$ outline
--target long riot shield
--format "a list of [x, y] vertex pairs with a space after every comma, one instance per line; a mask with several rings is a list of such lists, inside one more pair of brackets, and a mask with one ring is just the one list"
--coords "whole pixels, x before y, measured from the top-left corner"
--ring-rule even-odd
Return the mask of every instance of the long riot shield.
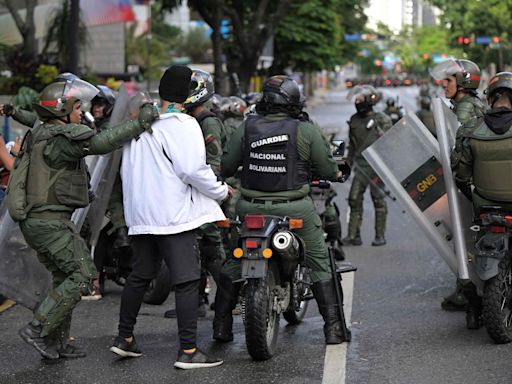
[[[94, 194], [95, 198], [89, 206], [75, 211], [72, 220], [80, 231], [87, 218], [88, 226], [88, 239], [91, 249], [92, 256], [102, 227], [105, 214], [112, 191], [117, 172], [119, 171], [122, 150], [119, 149], [111, 153], [103, 155], [93, 156], [89, 163], [89, 171], [91, 176], [90, 185], [91, 190]], [[121, 87], [112, 112], [109, 125], [112, 127], [123, 122], [127, 116], [130, 97], [123, 83]]]
[[464, 197], [455, 184], [452, 171], [450, 159], [451, 150], [454, 146], [455, 142], [456, 132], [459, 126], [459, 122], [451, 110], [443, 103], [441, 99], [437, 98], [432, 100], [432, 107], [439, 144], [440, 160], [442, 164], [444, 173], [444, 178], [449, 204], [451, 220], [451, 226], [454, 237], [454, 247], [458, 265], [458, 278], [465, 280], [470, 279], [479, 286], [480, 282], [478, 278], [474, 266], [470, 263], [475, 261], [475, 253], [473, 237], [473, 233], [470, 228], [472, 226], [473, 216], [472, 205], [467, 198]]
[[450, 224], [450, 216], [442, 166], [440, 162], [438, 145], [435, 139], [428, 130], [414, 114], [407, 114], [378, 140], [364, 151], [363, 155], [375, 171], [418, 224], [453, 272], [457, 275], [458, 265], [453, 248], [453, 236]]
[[[36, 252], [26, 244], [24, 237], [18, 224], [13, 221], [8, 212], [6, 201], [4, 200], [0, 206], [0, 294], [11, 299], [24, 306], [30, 309], [34, 309], [45, 296], [51, 285], [51, 278], [50, 274], [38, 260]], [[41, 123], [38, 119], [32, 129], [37, 128]]]

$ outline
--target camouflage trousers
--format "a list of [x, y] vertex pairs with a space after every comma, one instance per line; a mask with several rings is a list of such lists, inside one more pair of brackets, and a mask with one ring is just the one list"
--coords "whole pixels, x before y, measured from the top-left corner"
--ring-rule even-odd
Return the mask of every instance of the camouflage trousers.
[[375, 185], [371, 184], [369, 178], [356, 171], [350, 190], [348, 201], [350, 209], [350, 215], [348, 229], [348, 238], [354, 238], [359, 234], [363, 216], [363, 200], [365, 191], [369, 184], [370, 186], [370, 191], [375, 210], [375, 233], [376, 237], [383, 237], [386, 229], [387, 207], [386, 202], [380, 190]]
[[72, 312], [75, 306], [80, 300], [82, 294], [86, 294], [90, 283], [97, 273], [89, 250], [84, 241], [77, 232], [73, 223], [69, 220], [45, 219], [38, 219], [30, 218], [20, 223], [20, 227], [27, 243], [37, 252], [38, 259], [52, 275], [53, 284], [48, 294], [35, 310], [32, 322], [34, 326], [42, 325], [42, 331], [41, 336], [48, 336], [48, 338], [65, 344], [69, 336], [69, 331], [71, 323]]

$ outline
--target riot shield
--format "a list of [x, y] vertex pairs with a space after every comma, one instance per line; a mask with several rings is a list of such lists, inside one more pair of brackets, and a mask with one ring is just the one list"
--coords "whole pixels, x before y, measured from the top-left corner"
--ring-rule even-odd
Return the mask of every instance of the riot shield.
[[[90, 188], [96, 197], [89, 206], [78, 210], [74, 213], [72, 219], [79, 230], [81, 229], [87, 217], [89, 228], [89, 232], [88, 241], [91, 247], [91, 254], [94, 254], [94, 250], [101, 230], [105, 214], [111, 194], [116, 175], [119, 169], [122, 151], [119, 149], [111, 153], [103, 155], [92, 156], [89, 166], [89, 172], [91, 176], [90, 183]], [[119, 91], [110, 120], [110, 126], [112, 127], [123, 122], [127, 118], [128, 106], [130, 97], [123, 83]]]
[[[467, 279], [467, 270], [461, 266], [455, 250], [461, 255], [460, 244], [460, 232], [455, 232], [450, 210], [445, 178], [450, 176], [445, 174], [439, 148], [439, 144], [415, 114], [407, 114], [378, 140], [364, 151], [363, 155], [376, 172], [419, 225], [427, 237], [455, 274]], [[470, 278], [477, 284], [478, 280], [474, 274], [470, 274]]]
[[[472, 206], [468, 199], [464, 197], [455, 184], [451, 167], [450, 155], [455, 143], [455, 138], [459, 123], [455, 116], [439, 98], [432, 99], [432, 109], [434, 117], [439, 145], [440, 159], [443, 167], [445, 184], [448, 198], [454, 242], [455, 253], [457, 257], [458, 269], [458, 278], [468, 281], [469, 277], [468, 260], [475, 260], [474, 255], [473, 235], [470, 229], [473, 217]], [[475, 274], [473, 280], [477, 280]]]
[[35, 251], [27, 245], [18, 224], [13, 221], [8, 212], [5, 200], [0, 206], [0, 294], [5, 296], [30, 309], [34, 309], [45, 296], [51, 284], [51, 278], [49, 273], [39, 261]]
[[453, 272], [457, 273], [457, 264], [451, 242], [452, 236], [449, 226], [450, 219], [447, 198], [443, 180], [443, 170], [439, 160], [439, 153], [437, 143], [428, 130], [414, 114], [407, 114], [378, 140], [363, 152], [364, 157], [412, 217], [416, 220], [431, 242], [450, 267]]

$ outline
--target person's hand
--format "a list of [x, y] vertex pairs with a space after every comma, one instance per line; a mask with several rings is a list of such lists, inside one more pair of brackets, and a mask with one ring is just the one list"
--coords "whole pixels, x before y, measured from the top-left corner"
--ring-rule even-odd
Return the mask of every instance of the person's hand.
[[138, 121], [142, 128], [152, 134], [152, 130], [151, 126], [154, 121], [158, 119], [159, 115], [157, 107], [150, 103], [145, 103], [140, 109], [138, 117]]
[[18, 136], [17, 138], [16, 136], [15, 142], [13, 146], [10, 151], [12, 155], [17, 156], [21, 148], [22, 141], [22, 137]]
[[229, 200], [234, 194], [234, 189], [229, 185], [228, 184], [228, 189], [227, 196], [221, 201], [224, 202], [225, 202]]
[[0, 116], [7, 116], [9, 117], [14, 115], [16, 111], [13, 105], [11, 104], [0, 104]]

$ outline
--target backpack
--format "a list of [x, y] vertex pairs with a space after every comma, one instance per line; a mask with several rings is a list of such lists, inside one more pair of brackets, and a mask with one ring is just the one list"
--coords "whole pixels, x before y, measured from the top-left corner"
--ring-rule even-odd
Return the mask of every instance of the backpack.
[[[30, 163], [31, 153], [34, 143], [34, 139], [32, 130], [29, 130], [25, 135], [22, 142], [21, 147], [10, 174], [9, 182], [6, 191], [6, 197], [5, 199], [8, 211], [11, 217], [15, 222], [19, 222], [25, 220], [29, 211], [33, 208], [33, 204], [27, 204], [27, 193], [26, 189]], [[54, 183], [63, 170], [61, 170], [53, 176], [49, 183], [48, 188]]]

